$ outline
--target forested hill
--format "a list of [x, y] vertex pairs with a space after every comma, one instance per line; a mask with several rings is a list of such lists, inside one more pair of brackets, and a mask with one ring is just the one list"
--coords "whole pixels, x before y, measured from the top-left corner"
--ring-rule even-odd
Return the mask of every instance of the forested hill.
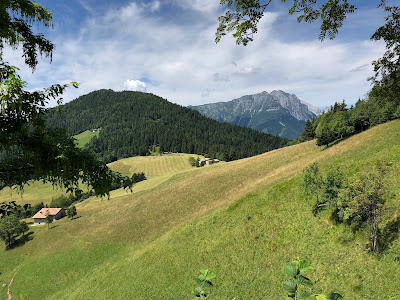
[[203, 116], [199, 112], [171, 103], [160, 97], [147, 93], [127, 91], [117, 92], [110, 90], [99, 90], [80, 97], [73, 101], [61, 106], [62, 114], [57, 113], [56, 109], [50, 109], [47, 118], [48, 126], [66, 128], [73, 135], [89, 130], [101, 128], [99, 135], [90, 141], [90, 146], [107, 161], [139, 155], [147, 155], [152, 145], [159, 145], [161, 151], [192, 153], [205, 155], [229, 161], [259, 154], [281, 147], [287, 143], [285, 139], [227, 123], [221, 123]]

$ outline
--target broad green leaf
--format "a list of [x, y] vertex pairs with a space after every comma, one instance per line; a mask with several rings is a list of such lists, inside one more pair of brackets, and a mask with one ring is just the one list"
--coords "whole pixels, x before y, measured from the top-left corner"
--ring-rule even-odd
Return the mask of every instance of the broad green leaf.
[[309, 300], [308, 299], [310, 296], [310, 294], [302, 290], [299, 290], [297, 293], [297, 299], [302, 300], [307, 300], [305, 299]]
[[200, 269], [200, 273], [204, 275], [208, 275], [207, 274], [209, 270], [207, 269]]
[[198, 277], [195, 278], [196, 283], [200, 284], [204, 281], [202, 280]]
[[311, 267], [310, 263], [305, 260], [301, 260], [298, 264], [298, 268], [300, 272], [304, 272], [308, 270], [311, 270], [312, 269], [312, 265]]
[[298, 273], [298, 262], [294, 261], [290, 262], [284, 269], [285, 274], [286, 274], [291, 277], [295, 277]]
[[213, 272], [208, 272], [205, 279], [208, 280], [214, 279], [216, 276]]
[[202, 282], [202, 287], [205, 288], [209, 288], [213, 286], [213, 284], [209, 281], [206, 281]]
[[288, 280], [283, 283], [283, 288], [287, 291], [291, 293], [295, 293], [297, 289], [297, 284], [293, 281], [295, 280], [290, 279]]
[[307, 287], [312, 287], [313, 285], [312, 281], [309, 279], [301, 275], [297, 275], [296, 278], [296, 283], [299, 285], [303, 285]]

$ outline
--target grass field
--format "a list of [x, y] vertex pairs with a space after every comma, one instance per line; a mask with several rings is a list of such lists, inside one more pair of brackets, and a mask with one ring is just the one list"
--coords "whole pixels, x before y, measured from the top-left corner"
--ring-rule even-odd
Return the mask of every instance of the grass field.
[[22, 205], [26, 203], [30, 203], [32, 205], [42, 202], [45, 204], [49, 204], [52, 200], [52, 198], [56, 198], [62, 195], [67, 195], [64, 191], [60, 190], [48, 183], [44, 184], [40, 182], [35, 182], [24, 187], [23, 193], [16, 189], [5, 188], [0, 191], [0, 202], [9, 201], [15, 201], [19, 204]]
[[90, 130], [87, 130], [73, 137], [77, 140], [78, 144], [79, 147], [83, 148], [94, 136], [98, 136], [100, 131], [94, 132]]
[[[285, 294], [281, 284], [286, 278], [282, 270], [287, 262], [298, 257], [309, 260], [315, 269], [308, 274], [316, 284], [315, 292], [340, 292], [348, 299], [399, 299], [399, 287], [396, 278], [400, 278], [400, 242], [397, 238], [379, 258], [370, 254], [366, 246], [368, 241], [364, 230], [353, 232], [345, 225], [335, 225], [326, 212], [314, 218], [311, 211], [314, 200], [304, 195], [300, 187], [302, 170], [311, 162], [318, 161], [323, 172], [334, 166], [341, 166], [348, 177], [369, 168], [377, 159], [390, 163], [389, 176], [393, 196], [387, 203], [394, 221], [400, 215], [400, 121], [397, 120], [374, 128], [325, 150], [309, 142], [277, 150], [254, 157], [202, 168], [174, 169], [177, 164], [169, 164], [162, 175], [157, 160], [146, 163], [150, 180], [161, 180], [157, 184], [129, 193], [116, 193], [110, 200], [91, 198], [77, 205], [79, 219], [71, 220], [63, 219], [55, 222], [52, 229], [42, 226], [32, 227], [33, 239], [24, 245], [8, 251], [0, 250], [0, 284], [14, 280], [10, 289], [13, 299], [191, 299], [191, 291], [196, 285], [193, 279], [201, 268], [210, 268], [217, 276], [211, 299], [284, 299]], [[127, 175], [136, 171], [134, 167], [136, 161], [133, 157], [131, 163], [119, 161], [114, 167]], [[0, 296], [6, 298], [6, 289], [2, 288]]]
[[[197, 155], [187, 154], [168, 154], [170, 155], [139, 157], [135, 157], [119, 160], [108, 165], [113, 170], [124, 174], [130, 177], [133, 173], [144, 172], [148, 179], [135, 185], [133, 189], [133, 193], [153, 188], [166, 181], [174, 175], [186, 171], [192, 171], [196, 169], [190, 166], [188, 160], [190, 156], [197, 158]], [[0, 190], [0, 202], [7, 201], [15, 201], [21, 205], [28, 203], [32, 205], [42, 202], [45, 204], [50, 204], [51, 200], [67, 193], [48, 183], [44, 184], [40, 182], [35, 182], [26, 186], [22, 194], [18, 190], [7, 188]], [[111, 192], [112, 197], [128, 194], [125, 190], [119, 189]]]

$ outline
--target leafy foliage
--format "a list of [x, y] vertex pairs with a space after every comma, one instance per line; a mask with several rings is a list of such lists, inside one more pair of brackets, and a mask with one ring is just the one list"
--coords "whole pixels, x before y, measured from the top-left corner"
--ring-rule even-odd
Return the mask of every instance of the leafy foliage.
[[29, 229], [28, 225], [24, 221], [20, 221], [18, 217], [14, 214], [3, 217], [0, 221], [0, 237], [5, 243], [7, 247], [11, 247], [16, 240], [16, 238], [21, 234], [25, 234]]
[[400, 94], [400, 84], [399, 80], [400, 64], [400, 7], [396, 6], [387, 6], [383, 0], [379, 6], [379, 7], [383, 7], [384, 11], [388, 13], [385, 25], [378, 28], [371, 38], [371, 39], [376, 41], [383, 40], [386, 44], [386, 51], [383, 56], [383, 57], [377, 60], [373, 61], [373, 63], [375, 74], [371, 79], [378, 86], [387, 85], [388, 78], [391, 82], [391, 89], [395, 89], [395, 93]]
[[213, 287], [214, 286], [211, 280], [215, 278], [217, 276], [212, 272], [211, 272], [207, 269], [200, 270], [201, 274], [197, 277], [195, 279], [196, 282], [199, 286], [195, 288], [192, 292], [195, 296], [197, 298], [201, 299], [205, 299], [209, 297], [211, 287]]
[[75, 207], [75, 205], [71, 205], [71, 206], [67, 208], [67, 214], [68, 218], [72, 218], [70, 219], [75, 218], [73, 217], [77, 215], [76, 205]]
[[158, 144], [161, 152], [177, 152], [197, 154], [206, 154], [210, 157], [219, 157], [224, 160], [228, 161], [255, 155], [283, 146], [287, 140], [250, 129], [216, 121], [202, 116], [199, 112], [171, 103], [166, 100], [152, 94], [126, 91], [122, 92], [116, 92], [109, 90], [99, 90], [79, 98], [61, 107], [62, 111], [61, 118], [55, 109], [51, 109], [47, 117], [47, 122], [50, 127], [59, 127], [68, 129], [72, 135], [94, 128], [102, 128], [98, 137], [94, 137], [88, 145], [106, 161], [112, 161], [122, 158], [140, 155], [149, 155], [149, 149]]
[[48, 230], [50, 225], [53, 221], [53, 217], [50, 215], [49, 211], [47, 211], [45, 217], [45, 224], [49, 225], [48, 226]]
[[[237, 44], [243, 44], [245, 47], [249, 42], [253, 41], [254, 34], [258, 31], [257, 27], [259, 22], [267, 8], [271, 4], [272, 0], [265, 1], [255, 0], [248, 1], [244, 0], [221, 0], [220, 3], [227, 6], [232, 9], [226, 12], [224, 16], [218, 17], [219, 25], [217, 29], [215, 41], [218, 43], [225, 34], [232, 32]], [[354, 13], [356, 9], [354, 5], [350, 4], [348, 0], [327, 0], [324, 4], [319, 4], [314, 0], [294, 0], [292, 6], [289, 10], [289, 14], [300, 13], [297, 19], [299, 23], [303, 21], [310, 23], [320, 19], [321, 23], [319, 39], [323, 41], [327, 34], [331, 40], [338, 34], [338, 29], [342, 26], [347, 14]], [[283, 3], [287, 0], [281, 0]]]
[[387, 193], [387, 184], [384, 178], [386, 170], [384, 169], [382, 165], [378, 164], [366, 173], [359, 174], [348, 183], [346, 189], [343, 190], [340, 196], [341, 204], [339, 208], [342, 217], [346, 220], [350, 220], [351, 222], [364, 223], [369, 224], [369, 232], [371, 244], [371, 248], [374, 253], [379, 253], [379, 226], [381, 221], [381, 217], [384, 212]]
[[[317, 145], [322, 146], [322, 145], [329, 146], [331, 143], [336, 142], [377, 125], [399, 117], [396, 112], [400, 109], [400, 104], [398, 96], [394, 91], [392, 87], [392, 80], [387, 76], [384, 85], [377, 84], [372, 88], [366, 100], [359, 100], [354, 107], [347, 108], [344, 101], [340, 103], [336, 102], [329, 110], [318, 117], [313, 124]], [[302, 136], [310, 136], [309, 132], [303, 131]], [[301, 139], [298, 141], [303, 141], [307, 139]], [[311, 131], [308, 127], [307, 131]]]
[[313, 287], [313, 282], [308, 278], [304, 276], [304, 272], [312, 269], [311, 265], [307, 261], [303, 260], [298, 260], [294, 261], [291, 261], [284, 269], [285, 274], [291, 278], [287, 280], [283, 283], [283, 288], [289, 293], [286, 299], [311, 300], [334, 300], [338, 299], [343, 298], [340, 294], [336, 293], [331, 293], [327, 295], [315, 294], [311, 294], [304, 289], [304, 287], [310, 289]]
[[369, 236], [371, 243], [371, 248], [374, 253], [379, 253], [380, 232], [379, 227], [381, 218], [385, 211], [385, 205], [388, 189], [385, 177], [386, 170], [381, 163], [377, 163], [367, 172], [357, 174], [354, 178], [349, 179], [345, 178], [340, 168], [333, 168], [329, 170], [326, 176], [321, 175], [315, 162], [305, 169], [304, 174], [304, 181], [307, 193], [315, 188], [316, 182], [315, 178], [318, 178], [319, 185], [322, 189], [322, 197], [318, 198], [313, 210], [315, 216], [324, 206], [333, 209], [332, 216], [339, 221], [346, 221], [350, 224], [355, 223], [362, 225], [367, 223], [369, 227]]
[[0, 31], [0, 51], [6, 43], [16, 49], [22, 43], [23, 51], [23, 56], [27, 65], [33, 69], [38, 65], [37, 54], [51, 56], [55, 45], [44, 37], [43, 34], [35, 34], [32, 30], [32, 24], [36, 23], [48, 27], [52, 27], [52, 15], [50, 11], [38, 3], [27, 0], [3, 0], [0, 5], [0, 18], [1, 22]]

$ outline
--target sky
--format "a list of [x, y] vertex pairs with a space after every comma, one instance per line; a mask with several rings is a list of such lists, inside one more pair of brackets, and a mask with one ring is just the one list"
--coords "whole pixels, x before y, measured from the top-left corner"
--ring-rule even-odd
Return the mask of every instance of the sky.
[[56, 45], [52, 62], [47, 58], [43, 57], [34, 73], [24, 65], [20, 50], [5, 49], [4, 56], [6, 61], [19, 67], [22, 79], [27, 81], [29, 90], [41, 89], [56, 83], [64, 84], [73, 81], [81, 83], [78, 89], [68, 89], [64, 96], [64, 103], [97, 89], [132, 90], [152, 93], [180, 105], [195, 105], [232, 100], [242, 96], [266, 91], [279, 90], [295, 94], [302, 100], [319, 107], [329, 106], [335, 102], [344, 100], [351, 104], [364, 97], [371, 87], [367, 78], [373, 75], [372, 61], [382, 56], [385, 49], [383, 42], [370, 41], [370, 37], [378, 27], [384, 24], [384, 12], [376, 7], [380, 0], [353, 0], [357, 8], [356, 13], [348, 16], [336, 39], [319, 41], [319, 23], [297, 23], [296, 16], [287, 15], [290, 3], [272, 2], [260, 23], [254, 41], [245, 46], [237, 45], [233, 36], [225, 36], [217, 45], [214, 40], [219, 17], [227, 10], [215, 0], [37, 0], [53, 13], [54, 30], [35, 26], [35, 31], [41, 32]]

